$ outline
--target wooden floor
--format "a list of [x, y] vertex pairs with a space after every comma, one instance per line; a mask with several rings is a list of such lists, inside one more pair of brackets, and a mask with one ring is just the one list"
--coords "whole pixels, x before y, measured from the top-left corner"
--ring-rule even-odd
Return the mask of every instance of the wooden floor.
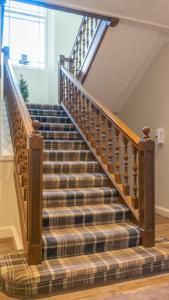
[[[52, 297], [42, 298], [45, 300], [65, 300], [65, 298], [72, 300], [169, 300], [169, 273], [167, 274], [135, 280], [121, 283], [98, 287], [86, 290], [72, 292], [67, 294], [51, 296]], [[169, 219], [160, 216], [156, 216], [156, 237], [164, 237], [169, 239]], [[10, 239], [5, 240], [0, 240], [0, 254], [4, 253], [15, 248], [14, 242]], [[0, 292], [0, 300], [6, 300], [13, 299], [15, 298], [10, 298]]]

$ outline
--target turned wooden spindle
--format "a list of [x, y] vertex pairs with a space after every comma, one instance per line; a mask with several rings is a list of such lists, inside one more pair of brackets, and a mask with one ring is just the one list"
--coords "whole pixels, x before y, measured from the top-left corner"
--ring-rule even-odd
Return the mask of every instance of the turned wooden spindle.
[[82, 41], [82, 47], [83, 59], [85, 57], [86, 51], [86, 19], [84, 18], [83, 28]]
[[133, 189], [132, 204], [135, 209], [139, 208], [138, 207], [138, 181], [137, 183], [138, 175], [138, 164], [137, 160], [138, 150], [135, 146], [132, 145], [133, 159], [133, 186], [132, 191]]
[[97, 108], [96, 110], [96, 151], [98, 155], [101, 155], [101, 150], [100, 145], [101, 141], [100, 130], [101, 130], [100, 125], [100, 112]]
[[115, 138], [115, 179], [117, 183], [121, 183], [120, 167], [120, 130], [116, 127], [114, 128]]
[[109, 172], [113, 173], [113, 130], [111, 122], [107, 121], [107, 143], [106, 141], [107, 148], [107, 152], [108, 168]]
[[92, 147], [96, 148], [96, 138], [95, 140], [96, 134], [96, 118], [95, 107], [91, 102], [90, 113], [90, 129], [89, 127], [90, 133], [90, 140]]
[[94, 18], [91, 18], [90, 20], [90, 24], [91, 28], [90, 26], [90, 31], [91, 39], [93, 37], [94, 29]]
[[90, 38], [90, 33], [89, 29], [90, 31], [89, 26], [90, 19], [87, 17], [86, 22], [86, 46], [88, 50]]
[[106, 132], [107, 134], [106, 127], [106, 119], [104, 115], [102, 115], [101, 118], [101, 154], [102, 160], [104, 164], [107, 164], [108, 160], [107, 161], [106, 148], [107, 139]]
[[80, 69], [81, 68], [82, 60], [82, 53], [83, 55], [82, 50], [82, 30], [81, 30], [79, 35], [79, 39], [78, 52], [78, 73]]
[[40, 122], [37, 120], [33, 120], [32, 123], [33, 130], [32, 131], [33, 135], [38, 135], [39, 134]]
[[124, 148], [124, 153], [123, 162], [124, 168], [123, 183], [123, 188], [125, 195], [129, 195], [129, 185], [128, 178], [129, 180], [128, 165], [128, 144], [129, 142], [127, 138], [123, 135], [122, 140], [123, 140]]

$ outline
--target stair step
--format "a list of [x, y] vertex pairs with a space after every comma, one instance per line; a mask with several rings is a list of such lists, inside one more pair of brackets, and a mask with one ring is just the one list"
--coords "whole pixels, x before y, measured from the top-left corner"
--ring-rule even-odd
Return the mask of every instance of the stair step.
[[127, 206], [122, 204], [118, 204], [106, 205], [105, 204], [101, 205], [77, 206], [76, 207], [60, 208], [43, 209], [43, 230], [51, 230], [65, 228], [78, 227], [96, 225], [100, 225], [114, 223], [120, 223], [129, 221], [131, 215], [130, 211]]
[[[100, 284], [106, 284], [115, 283], [121, 281], [135, 279], [140, 277], [156, 275], [160, 273], [164, 273], [169, 271], [169, 242], [164, 241], [156, 244], [156, 247], [150, 248], [145, 248], [141, 246], [130, 249], [117, 250], [93, 254], [74, 257], [63, 258], [46, 261], [39, 265], [35, 266], [27, 266], [25, 256], [21, 250], [13, 254], [9, 254], [4, 257], [4, 267], [1, 268], [1, 279], [5, 290], [10, 296], [31, 297], [36, 297], [48, 295], [52, 293], [59, 293], [69, 291], [72, 289], [82, 289], [97, 286]], [[18, 257], [19, 264], [15, 265], [15, 261]]]
[[49, 110], [43, 109], [45, 110], [40, 109], [28, 108], [28, 110], [30, 114], [30, 115], [37, 116], [53, 117], [67, 117], [67, 115], [65, 111], [63, 110], [53, 110], [47, 109]]
[[47, 110], [62, 110], [63, 112], [63, 107], [60, 105], [45, 104], [33, 103], [27, 103], [27, 107], [28, 109], [32, 109]]
[[86, 150], [87, 148], [86, 143], [82, 140], [44, 140], [44, 146], [46, 150]]
[[41, 133], [44, 138], [44, 139], [55, 140], [55, 139], [58, 140], [63, 140], [67, 139], [74, 140], [72, 139], [77, 140], [81, 139], [81, 138], [80, 134], [76, 131], [69, 131], [71, 132], [65, 131], [41, 131]]
[[45, 161], [43, 164], [43, 169], [44, 174], [60, 174], [79, 173], [90, 173], [99, 172], [101, 169], [99, 163], [96, 161], [83, 161], [85, 162], [79, 161], [63, 162], [49, 161]]
[[140, 232], [139, 227], [131, 223], [122, 223], [118, 224], [112, 224], [93, 226], [74, 228], [52, 230], [43, 232], [42, 237], [42, 254], [44, 260], [49, 259], [54, 259], [63, 257], [83, 255], [93, 254], [94, 253], [108, 251], [133, 247], [137, 247], [140, 243]]
[[94, 159], [92, 152], [89, 150], [44, 150], [44, 160], [51, 161], [70, 161], [90, 161]]
[[41, 131], [45, 130], [43, 131], [75, 131], [75, 126], [73, 124], [69, 124], [55, 123], [41, 123], [40, 126], [39, 130], [40, 129]]
[[41, 116], [37, 115], [34, 115], [30, 114], [30, 115], [33, 121], [34, 120], [38, 120], [39, 122], [46, 123], [59, 123], [68, 124], [72, 124], [71, 120], [69, 119], [71, 118], [59, 116], [57, 117], [58, 116], [53, 116], [39, 115]]
[[101, 173], [95, 173], [91, 174], [87, 173], [84, 173], [80, 174], [65, 174], [67, 175], [47, 174], [43, 175], [43, 188], [46, 189], [59, 189], [64, 188], [62, 189], [71, 188], [81, 188], [94, 187], [98, 187], [107, 186], [108, 184], [108, 179], [106, 175]]
[[119, 197], [118, 193], [116, 189], [112, 189], [108, 187], [104, 187], [102, 188], [97, 188], [79, 189], [75, 189], [47, 190], [43, 190], [43, 207], [63, 207], [80, 206], [93, 204], [111, 204], [118, 201]]

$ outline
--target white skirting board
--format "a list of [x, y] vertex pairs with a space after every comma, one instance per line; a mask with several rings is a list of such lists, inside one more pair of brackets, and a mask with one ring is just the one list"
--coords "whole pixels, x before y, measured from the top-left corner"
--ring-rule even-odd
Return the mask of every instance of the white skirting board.
[[164, 217], [169, 218], [169, 209], [161, 206], [156, 205], [155, 210], [156, 214], [160, 215]]
[[19, 251], [19, 249], [23, 249], [23, 246], [22, 241], [21, 241], [16, 229], [14, 226], [8, 226], [4, 227], [0, 227], [0, 238], [4, 238], [13, 237], [17, 248]]

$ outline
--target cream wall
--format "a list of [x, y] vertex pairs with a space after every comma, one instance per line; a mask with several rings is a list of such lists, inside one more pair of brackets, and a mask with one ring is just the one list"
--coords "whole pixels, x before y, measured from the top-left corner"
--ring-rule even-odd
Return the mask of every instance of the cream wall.
[[107, 0], [67, 0], [37, 0], [34, 2], [42, 2], [60, 5], [63, 6], [67, 6], [67, 7], [96, 13], [101, 14], [108, 16], [118, 16], [122, 19], [135, 20], [139, 22], [158, 25], [165, 26], [169, 29], [169, 2], [166, 0]]
[[137, 85], [145, 71], [151, 63], [154, 57], [161, 48], [165, 41], [166, 37], [162, 36], [155, 30], [141, 26], [136, 26], [120, 23], [115, 27], [109, 27], [107, 32], [95, 58], [84, 84], [87, 89], [95, 96], [107, 107], [114, 112], [118, 112], [121, 107]]
[[146, 125], [150, 126], [151, 130], [151, 137], [155, 139], [155, 129], [160, 128], [165, 128], [165, 144], [162, 146], [156, 146], [156, 196], [157, 212], [158, 212], [169, 217], [169, 42], [161, 50], [154, 60], [135, 90], [132, 95], [122, 108], [119, 114], [122, 119], [134, 130], [141, 136], [141, 128]]

